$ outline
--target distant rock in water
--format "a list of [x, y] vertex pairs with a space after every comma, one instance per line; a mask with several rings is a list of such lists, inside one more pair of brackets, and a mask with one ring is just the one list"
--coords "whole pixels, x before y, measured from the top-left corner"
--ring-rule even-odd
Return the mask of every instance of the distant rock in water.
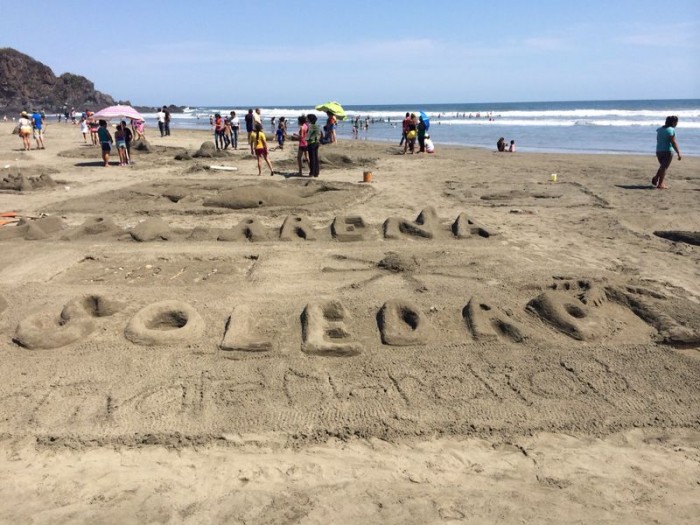
[[[70, 73], [65, 73], [57, 77], [49, 67], [12, 48], [0, 48], [0, 113], [7, 114], [24, 110], [38, 109], [53, 112], [75, 109], [81, 111], [88, 108], [96, 111], [100, 109], [118, 103], [110, 96], [96, 90], [93, 83], [84, 77]], [[128, 100], [121, 103], [129, 104]]]

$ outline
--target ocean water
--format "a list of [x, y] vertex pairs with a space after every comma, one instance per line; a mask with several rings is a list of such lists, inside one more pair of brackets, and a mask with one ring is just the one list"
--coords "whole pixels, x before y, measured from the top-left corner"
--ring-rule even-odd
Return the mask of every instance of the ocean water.
[[[360, 131], [358, 140], [375, 140], [399, 143], [401, 135], [401, 122], [406, 112], [424, 111], [430, 118], [429, 134], [437, 146], [441, 144], [461, 145], [493, 149], [499, 137], [516, 141], [517, 151], [573, 153], [654, 154], [657, 128], [663, 124], [667, 115], [676, 115], [680, 118], [677, 133], [679, 145], [684, 155], [700, 156], [700, 99], [680, 100], [579, 101], [573, 102], [475, 103], [344, 106], [349, 118], [339, 123], [338, 137], [352, 140], [352, 119], [358, 115], [369, 127]], [[172, 128], [210, 129], [209, 116], [217, 112], [227, 116], [234, 109], [242, 121], [248, 108], [233, 105], [218, 107], [191, 107], [181, 114], [173, 114]], [[281, 106], [277, 107], [261, 107], [266, 129], [271, 132], [270, 119], [285, 116], [289, 121], [288, 131], [293, 132], [297, 129], [296, 116], [316, 111], [307, 106]], [[145, 115], [150, 128], [158, 127], [153, 113]], [[326, 115], [316, 112], [323, 122]]]

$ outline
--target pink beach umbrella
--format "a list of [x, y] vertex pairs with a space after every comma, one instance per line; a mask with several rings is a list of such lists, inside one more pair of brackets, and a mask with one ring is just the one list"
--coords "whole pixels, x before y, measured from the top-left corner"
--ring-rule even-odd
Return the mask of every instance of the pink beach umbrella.
[[93, 115], [93, 119], [102, 119], [107, 120], [127, 118], [144, 121], [144, 117], [132, 107], [128, 105], [116, 105], [114, 106], [106, 107]]

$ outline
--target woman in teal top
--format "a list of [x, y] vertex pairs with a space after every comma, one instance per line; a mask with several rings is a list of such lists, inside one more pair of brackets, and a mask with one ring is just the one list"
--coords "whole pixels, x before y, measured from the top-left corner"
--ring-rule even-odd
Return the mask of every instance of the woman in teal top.
[[656, 153], [659, 164], [659, 168], [656, 175], [652, 178], [652, 185], [659, 189], [666, 189], [664, 182], [667, 169], [669, 168], [673, 158], [673, 150], [677, 153], [679, 162], [682, 157], [676, 138], [675, 128], [678, 123], [678, 116], [667, 116], [664, 126], [657, 129], [657, 142]]

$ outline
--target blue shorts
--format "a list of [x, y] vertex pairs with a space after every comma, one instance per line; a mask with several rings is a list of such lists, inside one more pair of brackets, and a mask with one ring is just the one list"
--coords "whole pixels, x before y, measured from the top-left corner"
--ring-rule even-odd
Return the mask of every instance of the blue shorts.
[[111, 143], [107, 142], [102, 142], [101, 145], [102, 151], [105, 152], [111, 152]]

